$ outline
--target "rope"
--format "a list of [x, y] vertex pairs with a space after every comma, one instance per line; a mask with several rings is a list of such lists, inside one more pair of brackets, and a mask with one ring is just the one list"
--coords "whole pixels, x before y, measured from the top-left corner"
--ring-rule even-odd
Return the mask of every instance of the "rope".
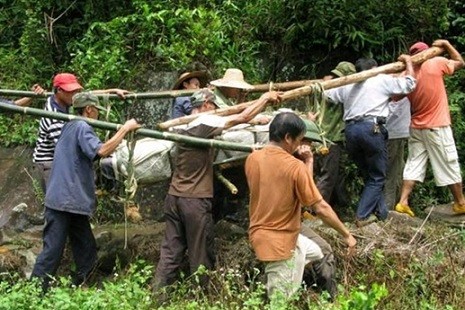
[[127, 167], [128, 175], [124, 183], [124, 196], [120, 197], [120, 201], [124, 203], [124, 233], [125, 237], [124, 242], [124, 249], [128, 248], [127, 247], [128, 237], [128, 219], [135, 215], [130, 215], [128, 211], [134, 208], [138, 209], [133, 199], [137, 190], [137, 181], [134, 175], [133, 155], [136, 142], [134, 138], [134, 132], [130, 132], [127, 137], [127, 145], [129, 153]]
[[[111, 101], [109, 99], [109, 94], [104, 94], [102, 98], [102, 104], [105, 109], [106, 109], [104, 118], [108, 123], [110, 120], [110, 113], [112, 105]], [[105, 141], [107, 141], [110, 137], [110, 130], [106, 130], [108, 131], [105, 131]]]

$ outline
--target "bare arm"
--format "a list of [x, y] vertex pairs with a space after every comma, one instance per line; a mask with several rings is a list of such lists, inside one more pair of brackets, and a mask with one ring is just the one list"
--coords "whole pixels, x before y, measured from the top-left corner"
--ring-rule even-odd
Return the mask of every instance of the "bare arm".
[[[34, 98], [28, 97], [24, 97], [14, 101], [15, 104], [19, 106], [26, 107], [30, 105], [33, 99]], [[46, 91], [38, 84], [34, 84], [32, 88], [30, 89], [33, 91], [37, 94], [42, 94]]]
[[262, 111], [267, 104], [271, 103], [280, 102], [282, 93], [273, 91], [265, 93], [250, 106], [248, 107], [239, 114], [232, 115], [227, 117], [226, 122], [224, 129], [226, 129], [242, 123], [246, 123], [252, 120], [256, 115]]
[[316, 214], [324, 223], [337, 231], [343, 238], [345, 242], [348, 246], [350, 252], [355, 247], [356, 243], [355, 239], [350, 232], [346, 227], [340, 220], [337, 215], [328, 203], [324, 200], [321, 200], [311, 207]]
[[398, 60], [404, 62], [406, 66], [406, 68], [402, 75], [409, 75], [413, 77], [415, 77], [415, 73], [413, 67], [413, 66], [410, 55], [405, 54], [401, 54], [398, 58]]
[[441, 47], [445, 49], [449, 55], [452, 61], [453, 60], [454, 62], [454, 69], [457, 70], [462, 69], [465, 65], [465, 64], [464, 60], [459, 52], [452, 46], [448, 40], [435, 40], [432, 45], [437, 47]]
[[106, 157], [110, 155], [117, 147], [121, 142], [125, 136], [126, 134], [139, 128], [140, 128], [140, 124], [137, 123], [135, 119], [131, 119], [131, 120], [126, 121], [124, 125], [119, 129], [113, 137], [104, 143], [101, 147], [98, 152], [99, 157]]
[[110, 88], [112, 89], [98, 90], [92, 90], [91, 93], [96, 94], [117, 94], [120, 98], [124, 99], [126, 94], [130, 93], [129, 92], [129, 91], [117, 88]]

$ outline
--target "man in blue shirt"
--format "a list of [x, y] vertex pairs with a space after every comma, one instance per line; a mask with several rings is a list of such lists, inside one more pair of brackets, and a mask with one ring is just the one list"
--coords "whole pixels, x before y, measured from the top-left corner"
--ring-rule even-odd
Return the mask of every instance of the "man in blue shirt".
[[[173, 86], [173, 90], [197, 90], [206, 86], [207, 82], [207, 71], [195, 71], [191, 72], [183, 72]], [[192, 110], [192, 105], [190, 100], [190, 96], [182, 96], [174, 99], [172, 103], [170, 119], [182, 117], [191, 114]]]
[[[95, 133], [92, 127], [84, 121], [76, 119], [69, 122], [64, 125], [59, 139], [56, 145], [50, 176], [45, 198], [45, 225], [43, 235], [43, 249], [37, 258], [31, 277], [41, 278], [44, 291], [48, 289], [50, 279], [57, 271], [68, 236], [70, 241], [76, 268], [76, 277], [73, 282], [78, 286], [84, 282], [94, 266], [97, 257], [96, 244], [90, 227], [89, 218], [95, 209], [96, 201], [93, 166], [93, 162], [99, 158], [109, 156], [116, 148], [127, 133], [137, 129], [141, 126], [133, 119], [127, 121], [109, 141], [102, 143]], [[97, 96], [87, 92], [74, 95], [72, 100], [76, 113], [80, 116], [98, 120], [99, 109]]]

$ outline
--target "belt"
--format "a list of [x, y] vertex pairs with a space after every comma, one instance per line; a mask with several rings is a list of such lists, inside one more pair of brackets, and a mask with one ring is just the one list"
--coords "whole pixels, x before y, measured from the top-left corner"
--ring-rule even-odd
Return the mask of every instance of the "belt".
[[346, 124], [352, 124], [362, 122], [369, 122], [379, 124], [381, 125], [386, 124], [386, 117], [378, 116], [367, 115], [365, 116], [358, 116], [356, 117], [345, 121]]

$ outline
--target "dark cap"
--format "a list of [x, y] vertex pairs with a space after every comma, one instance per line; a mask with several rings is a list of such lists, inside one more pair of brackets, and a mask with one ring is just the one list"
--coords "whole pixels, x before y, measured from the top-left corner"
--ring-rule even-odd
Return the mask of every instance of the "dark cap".
[[323, 141], [320, 135], [320, 132], [317, 125], [312, 121], [305, 119], [303, 119], [304, 122], [306, 126], [306, 133], [305, 131], [304, 139], [308, 139], [309, 140], [318, 142], [322, 143]]
[[106, 109], [100, 106], [99, 105], [99, 100], [97, 96], [89, 92], [82, 92], [74, 95], [72, 99], [73, 107], [76, 108], [84, 108], [87, 106], [93, 106], [100, 110], [101, 110], [105, 111]]
[[339, 77], [341, 77], [349, 75], [356, 73], [355, 65], [350, 62], [343, 61], [338, 64], [335, 69], [331, 71], [331, 73]]
[[194, 93], [193, 94], [190, 99], [191, 101], [192, 107], [195, 108], [199, 107], [206, 101], [214, 103], [217, 107], [219, 107], [217, 98], [215, 94], [209, 89], [208, 88], [204, 88], [199, 90]]

